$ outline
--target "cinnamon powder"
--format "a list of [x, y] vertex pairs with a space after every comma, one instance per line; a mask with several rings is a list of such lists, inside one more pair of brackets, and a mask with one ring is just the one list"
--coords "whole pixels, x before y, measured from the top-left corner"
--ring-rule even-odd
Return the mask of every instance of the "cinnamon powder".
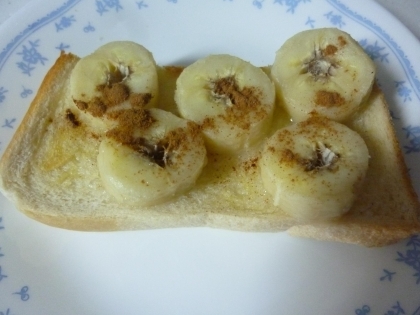
[[[212, 90], [214, 98], [224, 100], [227, 106], [226, 114], [220, 116], [224, 121], [230, 124], [235, 125], [245, 130], [250, 128], [249, 120], [251, 115], [255, 115], [257, 118], [261, 119], [265, 117], [266, 113], [259, 99], [262, 93], [260, 90], [254, 87], [246, 87], [240, 88], [234, 76], [228, 76], [212, 82], [214, 86]], [[209, 121], [206, 122], [206, 127], [214, 127], [214, 124], [209, 124]]]
[[338, 48], [336, 46], [329, 44], [325, 49], [324, 48], [322, 52], [324, 56], [328, 56], [333, 55], [337, 52]]
[[141, 109], [128, 109], [110, 112], [107, 117], [117, 122], [117, 126], [106, 133], [106, 136], [113, 139], [119, 143], [129, 147], [135, 151], [161, 167], [165, 167], [171, 164], [171, 155], [175, 150], [178, 157], [184, 154], [188, 154], [189, 150], [188, 146], [190, 142], [195, 140], [197, 136], [201, 137], [201, 132], [199, 127], [193, 122], [188, 122], [186, 127], [182, 128], [177, 128], [168, 132], [163, 138], [155, 142], [142, 137], [135, 136], [136, 131], [144, 132], [153, 126], [156, 121], [149, 110]]
[[96, 91], [99, 92], [99, 96], [95, 96], [92, 100], [86, 102], [78, 100], [74, 100], [75, 105], [81, 110], [88, 112], [95, 117], [103, 117], [107, 112], [111, 108], [122, 104], [123, 102], [128, 101], [132, 107], [144, 108], [151, 100], [153, 96], [149, 93], [132, 93], [127, 85], [122, 82], [115, 82], [96, 86]]
[[324, 90], [320, 90], [316, 92], [314, 101], [316, 105], [322, 106], [325, 107], [336, 107], [341, 106], [345, 104], [345, 100], [339, 93], [335, 92], [331, 92]]

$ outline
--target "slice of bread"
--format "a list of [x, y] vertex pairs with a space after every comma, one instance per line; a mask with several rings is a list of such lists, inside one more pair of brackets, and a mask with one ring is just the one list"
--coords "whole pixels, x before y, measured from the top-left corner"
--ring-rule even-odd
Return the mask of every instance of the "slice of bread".
[[[204, 226], [244, 231], [271, 232], [287, 230], [293, 235], [373, 246], [381, 246], [392, 243], [420, 232], [420, 204], [411, 183], [394, 131], [386, 102], [380, 90], [375, 86], [368, 102], [359, 113], [348, 122], [348, 126], [359, 132], [366, 141], [371, 156], [364, 188], [349, 212], [338, 220], [305, 224], [298, 222], [273, 205], [271, 197], [264, 191], [258, 164], [260, 153], [258, 145], [239, 156], [208, 155], [208, 163], [193, 189], [187, 193], [166, 203], [140, 209], [119, 203], [103, 189], [96, 162], [100, 137], [87, 129], [82, 117], [78, 116], [75, 106], [69, 95], [69, 76], [79, 57], [63, 52], [45, 78], [27, 113], [0, 161], [0, 190], [26, 215], [46, 224], [62, 228], [89, 231], [102, 231]], [[159, 67], [160, 98], [158, 107], [177, 114], [173, 96], [176, 79], [182, 71], [182, 67]], [[278, 109], [273, 130], [288, 123], [287, 116]]]

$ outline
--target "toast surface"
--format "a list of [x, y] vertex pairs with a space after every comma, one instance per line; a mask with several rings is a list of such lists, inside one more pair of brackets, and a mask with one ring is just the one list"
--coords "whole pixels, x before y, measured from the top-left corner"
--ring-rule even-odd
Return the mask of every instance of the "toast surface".
[[[260, 152], [259, 145], [238, 156], [208, 155], [208, 163], [193, 189], [187, 193], [166, 203], [141, 209], [116, 202], [103, 188], [96, 165], [96, 160], [100, 138], [86, 128], [82, 117], [74, 116], [76, 110], [68, 91], [70, 74], [79, 57], [63, 53], [47, 74], [25, 117], [0, 162], [0, 190], [25, 214], [48, 225], [69, 229], [91, 231], [103, 231], [202, 226], [236, 230], [261, 232], [289, 230], [292, 235], [360, 244], [368, 246], [380, 246], [392, 243], [416, 233], [420, 232], [419, 214], [420, 210], [418, 198], [411, 184], [392, 124], [387, 105], [381, 91], [375, 87], [363, 109], [347, 122], [348, 126], [361, 134], [367, 144], [370, 154], [369, 168], [362, 192], [349, 212], [337, 220], [320, 223], [302, 224], [273, 205], [271, 197], [264, 191], [258, 165]], [[173, 98], [176, 79], [183, 69], [178, 67], [159, 67], [160, 93], [159, 107], [177, 114], [177, 110]], [[289, 123], [286, 115], [277, 109], [272, 131]]]

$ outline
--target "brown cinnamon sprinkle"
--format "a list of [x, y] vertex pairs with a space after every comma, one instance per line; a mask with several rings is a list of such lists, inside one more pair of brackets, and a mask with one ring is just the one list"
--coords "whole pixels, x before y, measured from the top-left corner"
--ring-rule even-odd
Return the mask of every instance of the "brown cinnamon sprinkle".
[[246, 172], [249, 172], [253, 170], [256, 170], [258, 166], [259, 157], [254, 157], [249, 160], [243, 162], [243, 166]]
[[329, 44], [326, 48], [322, 50], [323, 55], [326, 56], [334, 55], [337, 52], [338, 48], [336, 46]]
[[132, 93], [129, 98], [130, 105], [133, 107], [136, 107], [143, 108], [150, 102], [152, 98], [152, 94], [150, 93]]
[[285, 149], [280, 152], [280, 162], [283, 164], [289, 164], [297, 162], [300, 164], [300, 160], [299, 156], [289, 149]]
[[130, 94], [130, 91], [128, 87], [124, 84], [120, 82], [119, 82], [108, 85], [103, 85], [97, 86], [97, 89], [102, 95], [101, 99], [107, 108], [115, 106], [120, 104], [126, 100], [127, 100]]
[[[228, 123], [235, 125], [245, 130], [250, 128], [249, 118], [252, 113], [258, 117], [265, 118], [266, 113], [260, 101], [261, 91], [254, 87], [244, 87], [241, 89], [238, 85], [234, 76], [229, 76], [227, 77], [221, 78], [212, 82], [213, 86], [212, 92], [214, 98], [220, 100], [225, 100], [227, 106], [226, 115], [221, 115], [221, 118]], [[201, 126], [204, 128], [215, 128], [214, 124], [210, 124], [207, 120], [204, 125]]]
[[339, 43], [341, 47], [345, 46], [347, 43], [346, 39], [342, 36], [340, 35], [338, 38]]
[[107, 114], [107, 118], [108, 118], [117, 122], [118, 126], [108, 131], [106, 135], [121, 143], [126, 143], [131, 142], [131, 137], [135, 130], [143, 131], [148, 129], [152, 126], [155, 121], [148, 110], [138, 109], [128, 109], [124, 110], [114, 111]]
[[316, 92], [316, 93], [314, 101], [316, 105], [327, 107], [332, 107], [337, 106], [337, 107], [345, 104], [345, 100], [339, 93], [335, 92], [331, 92], [323, 90], [320, 90]]
[[77, 119], [74, 113], [69, 109], [67, 109], [65, 115], [66, 119], [71, 123], [73, 127], [77, 127], [80, 126], [80, 122]]
[[172, 130], [165, 135], [166, 136], [155, 143], [141, 136], [135, 136], [136, 131], [145, 131], [152, 127], [156, 121], [148, 110], [140, 109], [128, 109], [108, 113], [107, 117], [118, 122], [118, 126], [106, 132], [106, 136], [113, 139], [118, 142], [129, 147], [163, 168], [171, 164], [171, 155], [176, 150], [178, 156], [190, 152], [186, 146], [196, 137], [201, 136], [201, 132], [198, 126], [192, 122], [188, 122], [186, 128], [179, 128]]
[[215, 119], [212, 117], [207, 117], [201, 122], [200, 127], [202, 129], [215, 129], [216, 125]]
[[92, 116], [97, 117], [101, 117], [111, 108], [121, 104], [128, 100], [132, 107], [139, 107], [143, 108], [150, 102], [152, 98], [152, 94], [148, 93], [132, 93], [127, 85], [122, 82], [113, 82], [111, 83], [105, 84], [97, 86], [96, 89], [100, 94], [100, 96], [97, 96], [88, 102], [84, 102], [79, 100], [74, 100], [74, 102], [79, 109], [85, 111], [89, 112]]
[[84, 111], [88, 108], [88, 104], [86, 102], [74, 100], [75, 105], [81, 110]]

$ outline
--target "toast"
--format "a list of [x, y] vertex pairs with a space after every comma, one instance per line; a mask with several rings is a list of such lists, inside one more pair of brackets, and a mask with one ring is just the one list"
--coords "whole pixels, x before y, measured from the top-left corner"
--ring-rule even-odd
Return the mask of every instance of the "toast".
[[[3, 156], [0, 163], [0, 190], [21, 211], [33, 219], [55, 227], [84, 231], [109, 231], [185, 227], [207, 227], [256, 232], [275, 232], [288, 230], [291, 235], [372, 246], [382, 246], [396, 242], [420, 231], [420, 204], [410, 181], [407, 170], [393, 127], [387, 104], [379, 87], [374, 86], [366, 106], [346, 123], [363, 137], [368, 147], [370, 155], [369, 167], [363, 187], [350, 211], [338, 219], [326, 222], [301, 223], [273, 205], [272, 201], [262, 187], [258, 163], [260, 152], [258, 146], [239, 156], [226, 157], [216, 154], [209, 154], [207, 164], [195, 185], [190, 191], [165, 203], [141, 208], [118, 203], [103, 189], [96, 165], [96, 160], [100, 139], [94, 135], [86, 133], [83, 125], [72, 112], [75, 105], [69, 96], [69, 79], [72, 69], [80, 58], [70, 53], [62, 53], [45, 77], [37, 94]], [[178, 114], [173, 97], [176, 79], [182, 71], [181, 67], [169, 66], [158, 68], [160, 92], [158, 107]], [[283, 118], [276, 124], [286, 124]]]

